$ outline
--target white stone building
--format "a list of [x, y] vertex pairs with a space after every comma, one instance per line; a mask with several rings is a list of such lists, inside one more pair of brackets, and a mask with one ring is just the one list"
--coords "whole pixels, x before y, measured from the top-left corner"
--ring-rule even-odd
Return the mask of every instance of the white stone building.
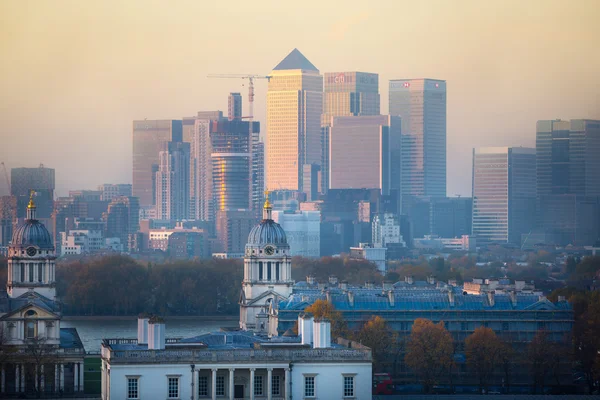
[[95, 253], [105, 248], [105, 242], [102, 231], [92, 230], [71, 230], [68, 232], [61, 232], [61, 255], [69, 255], [78, 254]]
[[277, 400], [306, 399], [371, 399], [372, 383], [372, 362], [370, 349], [356, 343], [340, 340], [340, 344], [331, 344], [330, 325], [329, 321], [314, 321], [312, 317], [303, 315], [299, 320], [299, 336], [287, 334], [283, 336], [271, 338], [246, 331], [221, 331], [186, 339], [165, 339], [165, 325], [159, 320], [138, 319], [138, 339], [104, 339], [102, 346], [102, 400], [123, 399], [253, 399]]
[[386, 270], [386, 252], [388, 250], [384, 247], [377, 247], [370, 243], [359, 243], [359, 247], [350, 247], [350, 257], [357, 259], [363, 259], [369, 261], [373, 263], [377, 266], [378, 270], [384, 274]]
[[476, 240], [474, 237], [467, 235], [463, 235], [459, 238], [441, 238], [435, 235], [427, 235], [422, 238], [413, 240], [414, 246], [416, 248], [424, 248], [438, 250], [446, 249], [446, 250], [469, 251], [476, 251]]
[[2, 338], [2, 356], [0, 360], [0, 398], [29, 395], [41, 393], [42, 397], [81, 393], [84, 389], [84, 361], [85, 351], [75, 328], [60, 328], [61, 318], [60, 306], [56, 300], [55, 262], [56, 256], [51, 235], [42, 223], [35, 218], [36, 208], [32, 198], [29, 203], [25, 221], [15, 229], [8, 250], [8, 270], [6, 292], [0, 292], [0, 334]]
[[390, 244], [399, 244], [405, 247], [406, 245], [401, 234], [400, 227], [397, 216], [391, 213], [384, 213], [384, 214], [374, 216], [372, 224], [372, 242], [377, 247], [386, 247]]
[[291, 256], [299, 256], [311, 258], [320, 258], [320, 224], [321, 216], [320, 211], [298, 211], [294, 212], [284, 211], [273, 211], [273, 220], [282, 226], [286, 234]]

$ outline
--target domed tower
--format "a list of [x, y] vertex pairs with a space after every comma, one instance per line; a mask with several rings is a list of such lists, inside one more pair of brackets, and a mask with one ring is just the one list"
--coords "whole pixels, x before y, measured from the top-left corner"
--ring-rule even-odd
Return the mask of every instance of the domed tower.
[[280, 300], [288, 298], [292, 292], [292, 288], [294, 283], [291, 277], [291, 263], [290, 248], [283, 228], [272, 219], [272, 207], [267, 196], [264, 206], [262, 221], [251, 230], [245, 249], [244, 268], [244, 277], [240, 299], [240, 328], [246, 330], [254, 330], [260, 332], [268, 332], [268, 308], [275, 299]]
[[51, 300], [55, 299], [55, 250], [51, 235], [43, 224], [36, 219], [36, 209], [32, 191], [27, 210], [27, 219], [14, 230], [8, 250], [8, 265], [7, 292], [10, 298], [16, 298], [32, 290]]

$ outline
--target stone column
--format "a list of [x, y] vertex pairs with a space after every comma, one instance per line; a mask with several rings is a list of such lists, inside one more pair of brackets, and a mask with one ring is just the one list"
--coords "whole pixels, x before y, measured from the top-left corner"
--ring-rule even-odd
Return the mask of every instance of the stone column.
[[84, 362], [80, 362], [82, 363], [79, 363], [79, 391], [82, 392], [84, 391]]
[[254, 384], [255, 372], [255, 368], [251, 368], [250, 371], [250, 400], [255, 400], [254, 391]]
[[290, 370], [289, 368], [285, 368], [285, 374], [284, 381], [285, 379], [284, 386], [284, 396], [285, 400], [290, 400], [291, 398], [291, 377]]
[[267, 368], [267, 400], [272, 400], [272, 368]]
[[43, 363], [40, 367], [41, 376], [40, 383], [40, 390], [43, 392], [45, 388], [45, 375], [44, 366]]
[[78, 381], [79, 377], [78, 370], [78, 363], [74, 363], [73, 366], [73, 391], [76, 392], [78, 391], [78, 387], [79, 383]]
[[212, 373], [211, 378], [212, 378], [211, 387], [211, 396], [212, 400], [216, 400], [216, 385], [217, 371], [216, 367], [211, 369]]
[[234, 400], [235, 399], [234, 394], [234, 373], [235, 369], [234, 368], [230, 368], [229, 371], [229, 396], [230, 400]]
[[60, 389], [64, 391], [64, 364], [60, 363], [62, 364], [59, 364], [60, 382], [59, 385]]
[[198, 397], [198, 385], [199, 381], [198, 377], [199, 371], [195, 369], [195, 364], [191, 369], [192, 373], [192, 377], [191, 390], [192, 390], [191, 397], [192, 400], [196, 400]]
[[55, 379], [54, 388], [54, 392], [59, 392], [60, 390], [60, 381], [59, 364], [55, 364], [55, 373], [54, 377]]
[[19, 390], [20, 384], [20, 364], [15, 364], [15, 391], [17, 392], [21, 391]]
[[4, 393], [5, 391], [5, 364], [2, 364], [1, 373], [0, 383], [1, 387], [0, 389], [0, 393]]
[[19, 391], [24, 392], [25, 392], [25, 377], [26, 373], [25, 368], [26, 368], [26, 364], [21, 364], [20, 373], [20, 378], [21, 382], [20, 384], [21, 390]]

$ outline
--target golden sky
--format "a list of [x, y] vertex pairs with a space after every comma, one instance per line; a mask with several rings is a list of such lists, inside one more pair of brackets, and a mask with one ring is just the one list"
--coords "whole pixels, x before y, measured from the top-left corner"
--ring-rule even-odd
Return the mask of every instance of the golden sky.
[[[56, 168], [58, 194], [65, 195], [69, 189], [91, 189], [102, 183], [131, 182], [131, 122], [135, 119], [182, 118], [201, 110], [226, 109], [229, 91], [241, 91], [246, 101], [246, 88], [241, 80], [206, 79], [208, 73], [267, 73], [296, 46], [322, 72], [353, 70], [379, 73], [382, 113], [387, 112], [388, 79], [428, 77], [448, 80], [448, 195], [470, 195], [471, 148], [481, 146], [535, 146], [535, 122], [539, 119], [600, 118], [600, 0], [539, 0], [344, 1], [176, 0], [172, 1], [52, 0], [0, 0], [0, 159], [9, 167], [44, 165]], [[255, 112], [264, 127], [266, 83], [258, 82]]]

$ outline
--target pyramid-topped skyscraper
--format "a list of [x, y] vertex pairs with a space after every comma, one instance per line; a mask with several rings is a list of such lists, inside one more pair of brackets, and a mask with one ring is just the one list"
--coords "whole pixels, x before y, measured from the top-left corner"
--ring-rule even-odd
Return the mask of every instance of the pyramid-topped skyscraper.
[[266, 143], [267, 149], [266, 174], [267, 190], [282, 190], [303, 191], [303, 171], [307, 165], [307, 170], [315, 170], [314, 166], [320, 163], [321, 146], [320, 141], [320, 119], [322, 111], [323, 91], [323, 79], [318, 70], [298, 49], [294, 49], [273, 69], [269, 83], [267, 97], [267, 128]]

